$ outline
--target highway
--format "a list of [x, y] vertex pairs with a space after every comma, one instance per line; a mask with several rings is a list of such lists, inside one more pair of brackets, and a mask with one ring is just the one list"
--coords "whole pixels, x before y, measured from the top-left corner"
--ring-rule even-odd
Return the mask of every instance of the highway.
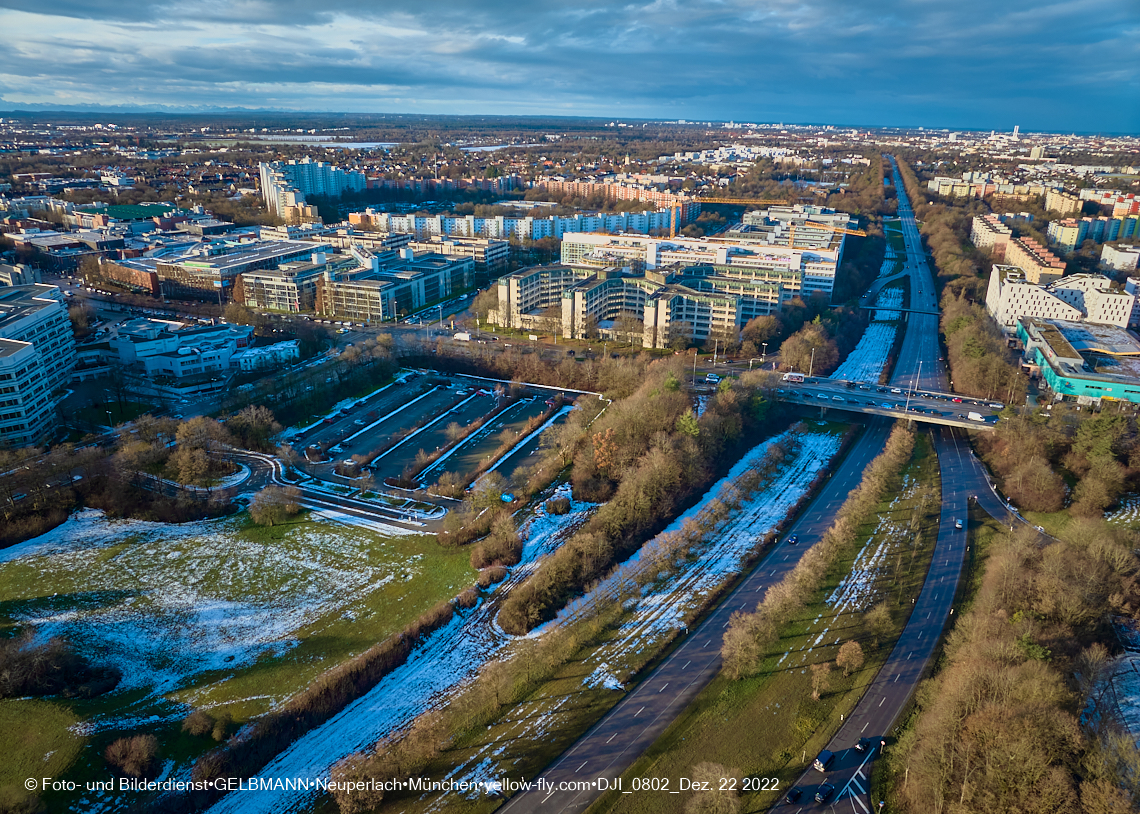
[[[891, 387], [868, 382], [846, 382], [829, 379], [812, 378], [802, 383], [787, 382], [775, 391], [775, 398], [818, 408], [825, 414], [828, 409], [839, 410], [974, 430], [992, 430], [997, 422], [1001, 404], [949, 393], [907, 390], [897, 385], [905, 382], [897, 382]], [[981, 420], [969, 419], [971, 413], [982, 416]]]
[[[797, 804], [777, 804], [773, 810], [796, 812], [820, 808], [812, 799], [818, 787], [825, 781], [837, 788], [823, 810], [871, 814], [879, 808], [869, 797], [871, 771], [882, 746], [925, 673], [953, 611], [952, 605], [967, 552], [968, 511], [971, 498], [994, 517], [1010, 523], [1013, 516], [993, 491], [984, 470], [958, 430], [943, 429], [932, 435], [941, 475], [942, 499], [939, 530], [930, 569], [906, 626], [889, 658], [851, 714], [825, 748], [837, 756], [825, 776], [809, 767], [795, 784], [806, 792]], [[937, 391], [946, 390], [947, 376], [939, 357], [937, 316], [911, 313], [902, 351], [891, 384], [906, 385]], [[891, 156], [907, 260], [913, 288], [912, 301], [918, 309], [935, 308], [933, 280], [895, 159]], [[860, 738], [869, 738], [870, 748], [863, 755], [854, 748]]]
[[[812, 503], [767, 555], [706, 618], [657, 668], [541, 775], [551, 784], [576, 780], [619, 777], [720, 670], [720, 650], [723, 633], [733, 611], [754, 609], [769, 587], [779, 582], [794, 568], [803, 552], [816, 542], [830, 526], [834, 514], [861, 480], [864, 468], [883, 449], [891, 423], [873, 418], [860, 438]], [[500, 811], [512, 814], [581, 811], [602, 793], [598, 790], [556, 791], [533, 789], [512, 798]], [[791, 533], [799, 536], [799, 543], [793, 547], [784, 542]]]
[[[541, 775], [546, 785], [516, 795], [500, 810], [514, 814], [582, 811], [601, 795], [603, 790], [547, 791], [566, 781], [619, 777], [677, 717], [720, 668], [720, 646], [731, 612], [755, 606], [768, 586], [778, 581], [831, 523], [835, 512], [860, 479], [866, 464], [881, 451], [890, 425], [882, 419], [869, 417], [869, 426], [830, 481], [788, 532], [800, 535], [800, 546], [777, 545], [702, 622], [673, 653]], [[852, 724], [842, 727], [828, 746], [840, 756], [827, 779], [841, 789], [826, 808], [867, 814], [871, 804], [867, 797], [869, 765], [877, 749], [865, 761], [851, 748], [860, 737], [885, 735], [906, 703], [925, 670], [948, 617], [964, 559], [966, 530], [955, 529], [955, 520], [967, 518], [968, 497], [977, 494], [987, 509], [1005, 508], [991, 491], [982, 469], [955, 429], [941, 429], [933, 435], [942, 473], [943, 504], [933, 564], [902, 638], [869, 693], [856, 708]], [[944, 394], [949, 388], [938, 342], [937, 298], [919, 235], [896, 165], [894, 175], [906, 252], [904, 265], [912, 286], [911, 312], [891, 383], [895, 389]], [[806, 389], [816, 393], [812, 400], [822, 404], [820, 392], [847, 399], [852, 390], [841, 383], [826, 385], [811, 381]], [[809, 769], [798, 783], [806, 788], [809, 802], [823, 777]], [[933, 399], [930, 409], [948, 404], [943, 400]]]

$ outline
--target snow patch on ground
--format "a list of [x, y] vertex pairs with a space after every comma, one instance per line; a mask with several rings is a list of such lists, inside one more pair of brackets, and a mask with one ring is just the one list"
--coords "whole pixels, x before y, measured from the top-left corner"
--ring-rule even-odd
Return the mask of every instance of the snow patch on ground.
[[[429, 636], [422, 645], [413, 652], [406, 663], [385, 677], [369, 692], [326, 723], [304, 735], [260, 772], [258, 776], [327, 778], [332, 765], [350, 754], [371, 747], [377, 740], [406, 725], [428, 709], [446, 704], [452, 693], [475, 677], [482, 665], [499, 654], [511, 639], [495, 624], [495, 606], [484, 602], [469, 612], [458, 614], [450, 623]], [[573, 501], [569, 514], [557, 516], [547, 514], [544, 502], [556, 496], [569, 496], [569, 486], [563, 484], [543, 496], [534, 515], [520, 523], [520, 532], [525, 538], [522, 560], [499, 587], [518, 584], [537, 567], [537, 561], [557, 549], [596, 510], [598, 505]], [[210, 809], [211, 814], [302, 811], [309, 809], [313, 794], [267, 791], [255, 795], [229, 794]]]
[[1105, 514], [1105, 518], [1108, 522], [1128, 527], [1140, 526], [1140, 494], [1130, 494], [1122, 497], [1117, 508]]
[[[0, 552], [0, 582], [9, 593], [10, 614], [20, 623], [34, 625], [41, 636], [63, 635], [97, 662], [114, 665], [123, 672], [120, 690], [145, 690], [144, 698], [118, 714], [130, 717], [151, 712], [158, 697], [189, 685], [204, 672], [234, 670], [251, 665], [262, 655], [283, 653], [297, 644], [294, 632], [340, 611], [360, 596], [379, 589], [398, 574], [416, 573], [419, 566], [416, 557], [376, 561], [346, 528], [330, 522], [327, 534], [308, 526], [296, 529], [284, 542], [256, 543], [236, 534], [238, 521], [227, 519], [177, 524], [109, 520], [98, 510], [81, 511], [47, 534]], [[96, 731], [116, 722], [97, 718], [86, 723]], [[42, 594], [29, 593], [29, 580], [42, 586]], [[393, 535], [408, 533], [392, 527]]]
[[599, 687], [612, 690], [620, 690], [624, 688], [619, 679], [611, 673], [608, 664], [602, 663], [582, 681], [583, 686], [590, 688]]
[[[849, 381], [877, 382], [885, 367], [898, 330], [898, 312], [877, 310], [859, 342], [844, 361], [828, 378]], [[874, 304], [881, 308], [900, 308], [903, 300], [903, 290], [897, 286], [881, 290]]]

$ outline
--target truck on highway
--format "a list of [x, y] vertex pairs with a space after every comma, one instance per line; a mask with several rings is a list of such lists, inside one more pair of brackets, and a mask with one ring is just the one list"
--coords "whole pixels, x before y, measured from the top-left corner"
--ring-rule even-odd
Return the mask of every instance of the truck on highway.
[[453, 338], [458, 341], [471, 341], [471, 334], [468, 332], [456, 332]]
[[796, 383], [803, 383], [805, 380], [805, 375], [801, 373], [791, 372], [783, 374], [782, 381]]
[[973, 421], [984, 422], [985, 418], [981, 414], [977, 412], [970, 412], [966, 415], [968, 419]]

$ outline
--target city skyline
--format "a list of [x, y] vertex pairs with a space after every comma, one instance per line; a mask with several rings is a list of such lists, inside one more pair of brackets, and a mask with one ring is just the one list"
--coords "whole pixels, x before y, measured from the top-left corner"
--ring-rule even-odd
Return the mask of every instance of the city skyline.
[[568, 7], [515, 10], [486, 2], [464, 9], [433, 2], [380, 10], [343, 0], [316, 8], [296, 3], [195, 4], [192, 9], [162, 4], [60, 3], [46, 14], [30, 3], [17, 0], [0, 12], [10, 45], [0, 57], [0, 109], [214, 109], [479, 115], [522, 115], [804, 122], [961, 129], [1125, 133], [1140, 131], [1140, 105], [1136, 105], [1140, 14], [1104, 0], [1042, 6], [891, 4], [870, 12], [825, 0], [790, 6], [699, 2], [683, 6], [667, 1], [625, 6], [578, 2]]

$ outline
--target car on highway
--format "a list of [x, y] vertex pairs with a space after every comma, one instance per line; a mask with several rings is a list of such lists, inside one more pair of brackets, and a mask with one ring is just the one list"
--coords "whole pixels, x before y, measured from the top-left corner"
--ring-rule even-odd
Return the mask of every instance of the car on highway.
[[824, 400], [829, 400], [829, 397], [824, 393], [819, 393], [821, 394], [817, 394], [817, 399]]
[[362, 426], [366, 423], [363, 419], [358, 419], [354, 421], [354, 424], [358, 426]]
[[885, 409], [894, 409], [894, 405], [884, 402], [880, 406]]
[[963, 528], [963, 524], [962, 520], [956, 518], [955, 523], [955, 528], [957, 529], [961, 529]]
[[963, 403], [963, 400], [959, 397], [954, 397], [950, 400], [954, 403]]
[[834, 395], [833, 397], [832, 395], [832, 400], [840, 403], [844, 402], [844, 398], [843, 397], [838, 395]]
[[798, 787], [792, 787], [787, 793], [784, 800], [789, 804], [794, 804], [802, 797], [802, 790]]
[[822, 750], [812, 764], [816, 770], [822, 772], [826, 771], [828, 767], [834, 758], [834, 754], [828, 750]]
[[865, 754], [870, 747], [872, 742], [871, 739], [863, 737], [856, 743], [854, 747], [857, 752]]
[[815, 797], [815, 801], [819, 803], [824, 803], [829, 799], [835, 788], [834, 784], [828, 783], [823, 783], [817, 790]]
[[787, 544], [794, 545], [798, 543], [798, 535], [792, 534], [787, 539]]

